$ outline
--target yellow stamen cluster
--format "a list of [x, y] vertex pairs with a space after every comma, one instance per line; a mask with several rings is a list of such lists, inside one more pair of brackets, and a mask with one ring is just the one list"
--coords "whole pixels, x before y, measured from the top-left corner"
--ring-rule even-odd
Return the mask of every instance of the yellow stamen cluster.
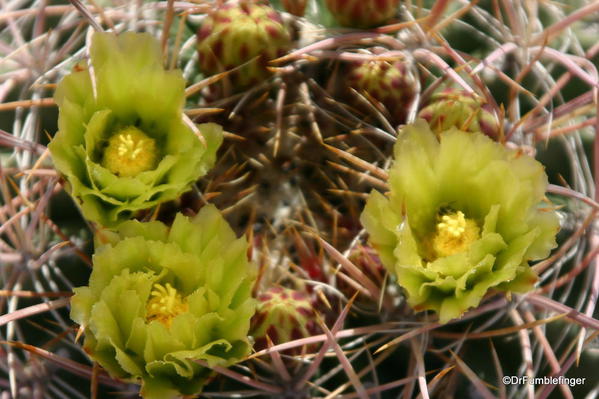
[[177, 290], [168, 283], [166, 285], [154, 284], [153, 289], [150, 294], [150, 298], [146, 305], [146, 316], [145, 318], [147, 322], [157, 320], [168, 328], [171, 324], [173, 318], [180, 314], [188, 311], [188, 305], [185, 299], [181, 297]]
[[466, 228], [466, 222], [465, 215], [460, 210], [456, 213], [451, 215], [442, 215], [441, 220], [437, 225], [437, 230], [453, 237], [458, 237], [463, 234]]
[[463, 212], [459, 211], [441, 216], [439, 221], [436, 226], [436, 231], [432, 238], [432, 247], [436, 257], [443, 257], [452, 255], [464, 251], [475, 241], [479, 238], [479, 228], [475, 221], [466, 218]]
[[131, 177], [148, 170], [154, 169], [157, 163], [158, 155], [155, 140], [149, 137], [139, 129], [133, 126], [129, 126], [110, 137], [103, 156], [102, 165], [110, 171], [115, 174], [122, 177]]

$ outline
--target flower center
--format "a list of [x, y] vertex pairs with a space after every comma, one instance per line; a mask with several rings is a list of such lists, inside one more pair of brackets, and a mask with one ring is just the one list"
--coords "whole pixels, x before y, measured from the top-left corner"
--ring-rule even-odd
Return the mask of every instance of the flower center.
[[168, 283], [166, 285], [154, 284], [153, 289], [150, 294], [150, 298], [146, 305], [146, 316], [145, 318], [147, 322], [157, 320], [168, 328], [170, 327], [173, 318], [180, 314], [188, 311], [188, 305], [185, 299], [181, 297], [177, 290]]
[[443, 257], [452, 255], [464, 251], [475, 241], [479, 238], [479, 228], [474, 220], [465, 218], [464, 212], [458, 211], [441, 216], [439, 221], [436, 226], [436, 231], [432, 238], [432, 247], [436, 257]]
[[132, 126], [128, 126], [112, 136], [109, 140], [103, 156], [102, 165], [116, 175], [124, 177], [130, 177], [135, 176], [142, 172], [155, 168], [158, 155], [155, 140], [149, 137], [141, 130]]

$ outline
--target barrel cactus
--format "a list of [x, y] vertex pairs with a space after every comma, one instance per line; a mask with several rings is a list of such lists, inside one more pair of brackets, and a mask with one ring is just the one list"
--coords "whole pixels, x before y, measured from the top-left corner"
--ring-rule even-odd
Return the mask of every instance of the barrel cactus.
[[[512, 1], [380, 0], [35, 1], [0, 1], [0, 336], [0, 398], [95, 398], [178, 397], [342, 398], [596, 397], [597, 389], [598, 276], [597, 272], [598, 158], [597, 0]], [[214, 205], [238, 237], [245, 234], [250, 245], [226, 244], [210, 223], [197, 226], [168, 242], [168, 237]], [[232, 250], [240, 261], [251, 260], [247, 273], [226, 268]], [[193, 302], [200, 291], [207, 292], [206, 314]], [[196, 228], [211, 237], [203, 250], [196, 244]], [[249, 285], [229, 298], [238, 277]], [[219, 305], [248, 301], [247, 310]]]

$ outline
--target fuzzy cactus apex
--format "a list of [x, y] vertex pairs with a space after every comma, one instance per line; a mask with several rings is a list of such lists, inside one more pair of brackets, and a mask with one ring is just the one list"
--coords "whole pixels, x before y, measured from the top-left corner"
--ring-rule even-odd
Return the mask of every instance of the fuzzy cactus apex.
[[326, 0], [327, 6], [331, 13], [340, 24], [347, 27], [358, 28], [369, 28], [383, 24], [393, 17], [396, 13], [399, 4], [399, 0]]
[[227, 78], [234, 91], [240, 90], [258, 82], [270, 75], [267, 66], [269, 61], [283, 55], [290, 46], [291, 40], [279, 14], [269, 6], [249, 1], [229, 2], [217, 8], [205, 18], [197, 34], [199, 59], [200, 68], [205, 75], [212, 75], [233, 69], [245, 64], [243, 67], [229, 74]]

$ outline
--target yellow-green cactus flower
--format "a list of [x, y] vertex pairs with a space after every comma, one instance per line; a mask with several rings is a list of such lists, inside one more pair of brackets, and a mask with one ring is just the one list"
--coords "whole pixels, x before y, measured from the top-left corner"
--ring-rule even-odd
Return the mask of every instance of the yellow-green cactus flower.
[[558, 217], [548, 204], [541, 205], [548, 182], [543, 166], [532, 158], [514, 150], [509, 150], [481, 133], [469, 133], [452, 128], [440, 135], [439, 141], [424, 120], [418, 120], [415, 124], [406, 126], [402, 131], [395, 147], [395, 161], [389, 172], [390, 192], [387, 197], [375, 191], [369, 196], [361, 221], [370, 235], [370, 241], [377, 250], [385, 267], [396, 276], [398, 284], [406, 290], [408, 303], [416, 310], [432, 310], [437, 311], [441, 324], [460, 316], [468, 309], [477, 306], [488, 290], [523, 292], [531, 289], [537, 277], [527, 262], [545, 258], [556, 245], [555, 237], [559, 227]]
[[93, 269], [88, 286], [76, 288], [71, 303], [71, 317], [85, 329], [84, 347], [91, 357], [115, 377], [142, 383], [141, 394], [145, 399], [166, 399], [200, 392], [211, 372], [194, 360], [204, 360], [211, 366], [228, 366], [248, 355], [251, 348], [247, 336], [256, 303], [251, 294], [257, 271], [247, 258], [248, 243], [244, 237], [238, 239], [215, 207], [208, 204], [191, 220], [179, 213], [170, 229], [159, 221], [143, 223], [133, 220], [122, 223], [115, 232], [100, 231], [96, 238], [97, 249], [93, 257]]
[[151, 35], [128, 32], [118, 36], [108, 33], [94, 33], [91, 47], [91, 67], [80, 68], [68, 75], [59, 83], [54, 96], [59, 109], [58, 132], [49, 145], [54, 164], [67, 181], [67, 189], [79, 204], [85, 217], [104, 226], [114, 226], [130, 217], [137, 211], [149, 208], [161, 202], [175, 199], [186, 190], [214, 164], [216, 151], [222, 141], [222, 128], [214, 124], [206, 124], [198, 126], [204, 140], [199, 139], [184, 121], [182, 112], [185, 82], [180, 71], [165, 71], [162, 66], [162, 58], [158, 42]]

